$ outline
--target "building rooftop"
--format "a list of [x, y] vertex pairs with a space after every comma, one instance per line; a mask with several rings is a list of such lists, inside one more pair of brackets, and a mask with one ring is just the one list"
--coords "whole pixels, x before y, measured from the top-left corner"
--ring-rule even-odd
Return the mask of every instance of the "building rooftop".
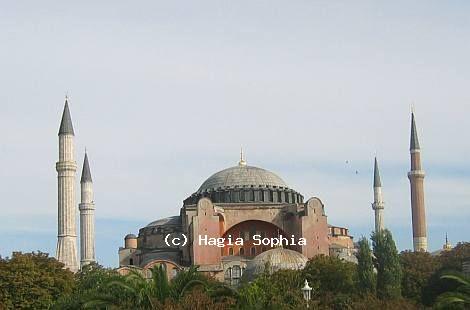
[[172, 217], [162, 218], [164, 219], [159, 219], [148, 224], [146, 227], [153, 227], [167, 225], [181, 225], [181, 220], [180, 216], [170, 216]]
[[273, 187], [288, 188], [287, 184], [277, 175], [267, 170], [260, 168], [243, 164], [239, 164], [239, 165], [225, 169], [214, 174], [207, 179], [200, 187], [197, 192], [198, 193], [214, 190], [221, 188], [248, 187]]

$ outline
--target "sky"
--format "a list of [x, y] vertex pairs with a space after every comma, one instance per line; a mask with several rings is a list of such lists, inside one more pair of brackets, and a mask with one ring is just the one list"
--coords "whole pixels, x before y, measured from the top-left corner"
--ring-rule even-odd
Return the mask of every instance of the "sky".
[[0, 3], [0, 184], [0, 256], [10, 256], [12, 251], [43, 251], [54, 255], [57, 239], [57, 189], [58, 131], [65, 95], [68, 95], [76, 135], [77, 189], [85, 147], [88, 151], [95, 192], [97, 259], [102, 265], [116, 267], [124, 236], [157, 219], [179, 214], [183, 200], [196, 190], [213, 173], [236, 164], [243, 145], [248, 163], [274, 172], [307, 198], [317, 196], [324, 202], [329, 224], [348, 227], [353, 237], [368, 236], [373, 228], [372, 192], [373, 160], [377, 154], [381, 172], [385, 204], [385, 225], [391, 229], [400, 250], [412, 248], [410, 196], [407, 175], [409, 163], [410, 109], [414, 106], [425, 172], [425, 196], [430, 251], [441, 248], [447, 232], [451, 243], [470, 240], [470, 190], [469, 144], [470, 78], [470, 3], [463, 1], [182, 1], [154, 1], [126, 1], [4, 1]]

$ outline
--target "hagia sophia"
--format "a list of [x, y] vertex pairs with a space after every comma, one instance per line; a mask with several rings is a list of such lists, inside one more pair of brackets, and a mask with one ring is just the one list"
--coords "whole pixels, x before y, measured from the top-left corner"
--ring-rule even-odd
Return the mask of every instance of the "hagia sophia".
[[[184, 199], [178, 215], [175, 205], [175, 216], [156, 220], [139, 229], [138, 234], [126, 234], [123, 246], [118, 249], [120, 274], [125, 274], [134, 269], [147, 273], [153, 266], [162, 265], [171, 279], [181, 270], [192, 265], [199, 265], [199, 271], [231, 284], [237, 284], [242, 277], [256, 274], [267, 268], [274, 270], [303, 268], [308, 260], [317, 255], [335, 255], [342, 259], [355, 262], [355, 244], [346, 227], [337, 226], [333, 216], [328, 218], [328, 208], [319, 197], [304, 198], [302, 194], [290, 186], [277, 174], [265, 169], [249, 165], [241, 152], [238, 164], [217, 172], [207, 178], [194, 192]], [[81, 178], [80, 229], [80, 261], [77, 251], [75, 188], [75, 174], [77, 167], [74, 157], [74, 132], [67, 98], [59, 130], [59, 160], [56, 165], [58, 176], [58, 224], [57, 259], [72, 271], [77, 271], [80, 267], [96, 260], [95, 249], [93, 184], [87, 153], [85, 155]], [[410, 183], [414, 251], [427, 251], [427, 242], [424, 197], [424, 174], [421, 163], [421, 154], [414, 113], [412, 113], [410, 147], [411, 169], [408, 175]], [[384, 229], [384, 205], [377, 157], [374, 164], [372, 209], [376, 232]], [[278, 240], [283, 238], [287, 240], [280, 245], [258, 240]], [[219, 244], [207, 243], [200, 240], [218, 240]]]

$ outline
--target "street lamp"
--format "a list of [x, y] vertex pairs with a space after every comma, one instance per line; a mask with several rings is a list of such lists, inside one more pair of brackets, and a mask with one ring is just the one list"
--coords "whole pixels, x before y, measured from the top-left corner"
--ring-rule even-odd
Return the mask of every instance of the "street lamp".
[[309, 308], [309, 302], [311, 298], [311, 293], [312, 289], [309, 285], [307, 280], [305, 280], [305, 284], [303, 288], [301, 288], [303, 295], [303, 296], [307, 303], [307, 308]]

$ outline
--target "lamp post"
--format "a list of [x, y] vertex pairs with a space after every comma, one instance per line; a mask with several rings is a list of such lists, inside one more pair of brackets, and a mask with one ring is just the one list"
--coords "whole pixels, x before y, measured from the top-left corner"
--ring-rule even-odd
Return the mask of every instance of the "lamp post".
[[307, 303], [307, 308], [309, 308], [309, 302], [311, 298], [311, 293], [312, 289], [309, 285], [307, 280], [305, 280], [305, 284], [303, 288], [301, 288], [303, 295], [303, 296]]

